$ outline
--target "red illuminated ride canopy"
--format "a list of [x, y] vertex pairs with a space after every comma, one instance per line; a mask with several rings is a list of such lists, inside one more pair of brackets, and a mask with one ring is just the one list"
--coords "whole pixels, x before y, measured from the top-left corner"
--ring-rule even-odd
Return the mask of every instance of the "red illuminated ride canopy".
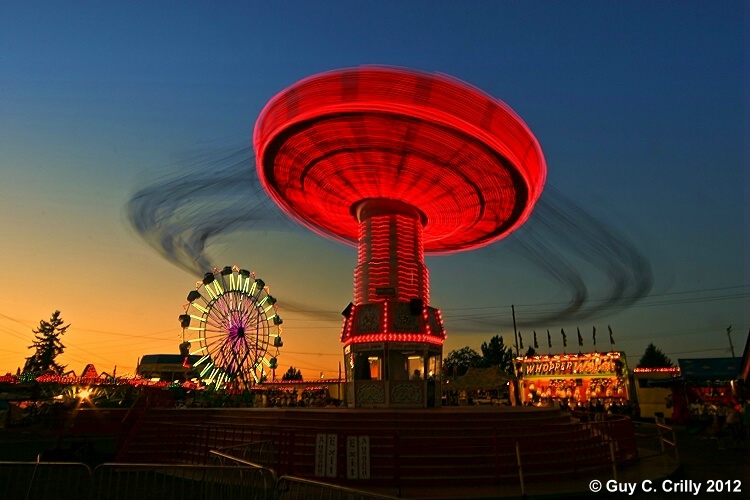
[[360, 223], [355, 214], [367, 200], [393, 200], [415, 207], [423, 226], [421, 240], [425, 252], [446, 253], [482, 246], [506, 236], [527, 219], [542, 191], [547, 170], [539, 144], [523, 121], [503, 103], [466, 84], [444, 76], [383, 67], [366, 67], [328, 72], [298, 82], [274, 97], [265, 107], [255, 126], [254, 140], [259, 178], [273, 199], [290, 215], [319, 233], [356, 245]]

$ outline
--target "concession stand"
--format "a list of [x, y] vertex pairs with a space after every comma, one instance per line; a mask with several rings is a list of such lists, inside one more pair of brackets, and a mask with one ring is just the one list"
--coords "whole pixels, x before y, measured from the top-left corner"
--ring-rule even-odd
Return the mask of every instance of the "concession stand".
[[573, 409], [590, 408], [594, 405], [606, 409], [613, 405], [624, 405], [628, 403], [629, 397], [628, 371], [626, 358], [624, 352], [595, 352], [572, 354], [541, 355], [517, 357], [514, 361], [514, 366], [518, 380], [519, 396], [521, 404], [539, 406], [563, 405]]

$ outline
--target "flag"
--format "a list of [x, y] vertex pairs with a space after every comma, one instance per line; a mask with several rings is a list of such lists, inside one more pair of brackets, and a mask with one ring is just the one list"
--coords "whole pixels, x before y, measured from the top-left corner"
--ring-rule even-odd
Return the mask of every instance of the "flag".
[[615, 342], [613, 338], [613, 333], [611, 328], [608, 324], [609, 335], [610, 339], [610, 344], [613, 345], [615, 344]]
[[552, 346], [551, 337], [549, 330], [547, 330], [548, 344], [548, 346], [551, 350]]
[[593, 345], [596, 346], [596, 328], [594, 325], [593, 330], [593, 334], [592, 332], [593, 340]]
[[567, 346], [567, 338], [565, 333], [563, 329], [561, 327], [561, 332], [563, 344], [564, 348], [565, 347]]
[[579, 346], [583, 346], [583, 339], [581, 335], [579, 327], [578, 329], [577, 327], [578, 344]]
[[534, 348], [536, 349], [540, 348], [539, 347], [537, 340], [537, 335], [535, 331], [533, 331], [534, 344]]
[[518, 332], [519, 346], [520, 350], [522, 350], [524, 349], [522, 337], [520, 332]]

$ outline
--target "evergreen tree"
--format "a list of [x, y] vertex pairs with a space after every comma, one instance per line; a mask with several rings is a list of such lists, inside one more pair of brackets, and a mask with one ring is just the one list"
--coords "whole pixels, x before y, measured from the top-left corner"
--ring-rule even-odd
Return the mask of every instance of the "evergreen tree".
[[56, 359], [58, 355], [62, 354], [65, 348], [60, 339], [70, 325], [63, 325], [64, 321], [60, 316], [60, 311], [55, 311], [52, 315], [49, 321], [40, 321], [39, 327], [32, 332], [35, 333], [35, 340], [29, 349], [35, 349], [34, 353], [26, 362], [24, 371], [35, 372], [41, 372], [51, 370], [58, 375], [62, 375], [65, 367], [66, 366], [57, 364]]
[[670, 358], [666, 356], [663, 352], [652, 343], [650, 343], [647, 347], [637, 366], [637, 367], [642, 368], [672, 367], [673, 364]]
[[282, 380], [284, 381], [289, 380], [303, 380], [303, 377], [301, 371], [292, 366], [290, 366], [286, 373], [282, 376]]
[[467, 346], [459, 350], [451, 351], [444, 360], [443, 365], [444, 370], [447, 375], [452, 376], [454, 375], [461, 376], [467, 372], [469, 367], [480, 367], [483, 363], [483, 358], [475, 351]]
[[489, 343], [483, 342], [481, 346], [482, 356], [482, 366], [485, 367], [499, 366], [504, 371], [508, 373], [513, 373], [513, 352], [511, 347], [505, 346], [502, 336], [496, 335], [490, 339]]

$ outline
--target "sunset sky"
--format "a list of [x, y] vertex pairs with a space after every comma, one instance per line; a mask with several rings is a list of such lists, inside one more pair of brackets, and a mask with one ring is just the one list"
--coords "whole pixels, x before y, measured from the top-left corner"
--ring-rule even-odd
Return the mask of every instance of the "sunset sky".
[[[467, 345], [476, 350], [496, 333], [512, 344], [512, 304], [526, 348], [537, 331], [541, 353], [548, 353], [546, 330], [551, 332], [554, 353], [562, 352], [560, 328], [568, 334], [567, 352], [577, 352], [576, 328], [581, 328], [585, 350], [592, 350], [592, 327], [597, 327], [597, 349], [609, 349], [607, 326], [612, 326], [616, 345], [634, 366], [650, 341], [672, 358], [731, 356], [727, 327], [737, 356], [741, 356], [750, 324], [747, 157], [745, 139], [748, 16], [742, 2], [450, 1], [33, 2], [3, 1], [0, 23], [0, 255], [3, 277], [0, 289], [0, 373], [15, 372], [31, 354], [32, 329], [58, 309], [70, 327], [63, 339], [66, 349], [59, 361], [79, 373], [90, 362], [100, 371], [134, 372], [139, 356], [152, 353], [177, 353], [181, 335], [178, 319], [187, 295], [202, 274], [163, 256], [134, 226], [131, 199], [146, 192], [152, 204], [177, 203], [199, 221], [213, 220], [202, 200], [220, 199], [225, 212], [252, 215], [257, 221], [237, 228], [224, 226], [209, 240], [205, 256], [216, 268], [234, 264], [258, 273], [279, 301], [284, 341], [277, 377], [293, 364], [308, 378], [338, 376], [341, 311], [352, 299], [352, 273], [356, 263], [356, 250], [324, 239], [285, 219], [251, 188], [255, 174], [250, 148], [254, 124], [263, 106], [279, 91], [303, 78], [325, 71], [371, 64], [396, 66], [452, 75], [507, 103], [527, 124], [541, 144], [549, 171], [539, 208], [522, 230], [482, 250], [427, 258], [431, 279], [431, 305], [442, 310], [448, 334], [444, 353]], [[247, 199], [243, 182], [228, 185], [216, 180], [228, 170], [247, 174]], [[204, 187], [188, 198], [185, 186]]]

